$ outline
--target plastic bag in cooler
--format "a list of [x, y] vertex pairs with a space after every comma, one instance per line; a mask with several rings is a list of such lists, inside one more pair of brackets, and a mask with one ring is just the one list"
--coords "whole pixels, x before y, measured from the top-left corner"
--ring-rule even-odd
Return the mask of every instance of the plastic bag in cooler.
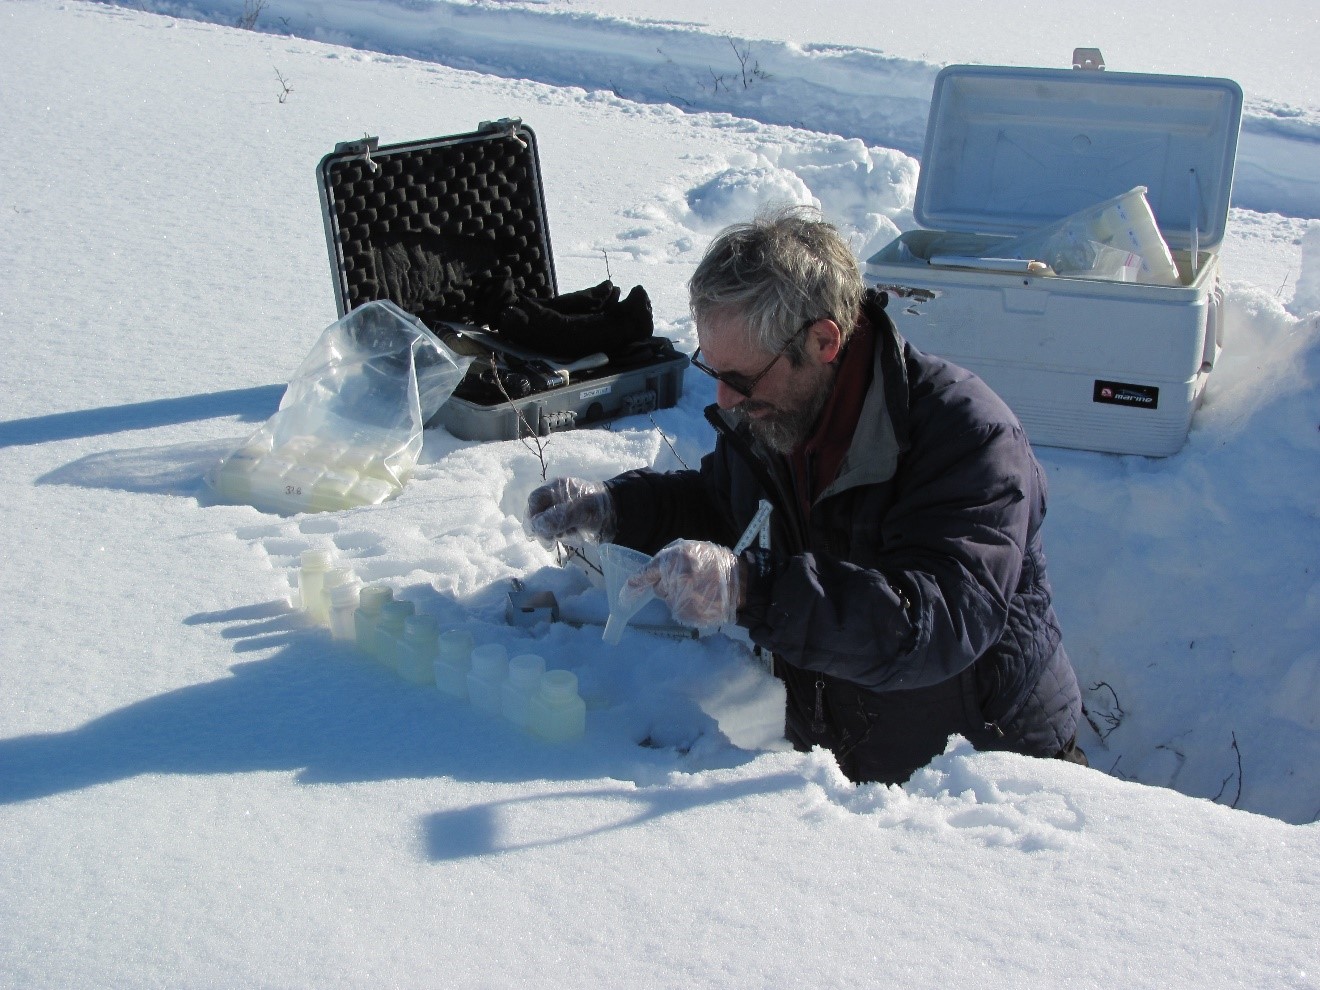
[[1162, 236], [1146, 196], [1147, 187], [1137, 186], [1127, 192], [1070, 215], [1054, 223], [1028, 232], [1012, 240], [996, 246], [996, 252], [1005, 257], [1041, 260], [1048, 264], [1056, 274], [1174, 286], [1182, 284], [1167, 243]]
[[282, 513], [329, 511], [382, 502], [398, 493], [411, 475], [423, 444], [423, 427], [458, 386], [471, 359], [459, 357], [417, 319], [389, 301], [374, 301], [356, 308], [327, 328], [292, 377], [278, 411], [236, 450], [221, 460], [206, 476], [207, 483], [223, 501], [250, 504], [263, 511]]

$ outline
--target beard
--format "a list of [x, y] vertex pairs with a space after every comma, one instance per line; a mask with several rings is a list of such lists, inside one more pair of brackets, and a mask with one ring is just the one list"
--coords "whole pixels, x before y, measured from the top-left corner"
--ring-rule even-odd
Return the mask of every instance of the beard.
[[[749, 399], [734, 409], [738, 419], [746, 423], [754, 438], [769, 449], [782, 455], [788, 455], [808, 440], [831, 393], [832, 381], [826, 377], [790, 407], [775, 407]], [[757, 412], [764, 409], [769, 410], [764, 416], [751, 417], [748, 412]]]

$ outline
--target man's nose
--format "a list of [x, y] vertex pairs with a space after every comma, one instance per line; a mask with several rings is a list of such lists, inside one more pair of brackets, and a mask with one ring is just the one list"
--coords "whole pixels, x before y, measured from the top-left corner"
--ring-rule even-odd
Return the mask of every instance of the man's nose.
[[720, 409], [732, 409], [746, 401], [746, 396], [728, 386], [722, 381], [717, 380], [716, 387], [716, 402]]

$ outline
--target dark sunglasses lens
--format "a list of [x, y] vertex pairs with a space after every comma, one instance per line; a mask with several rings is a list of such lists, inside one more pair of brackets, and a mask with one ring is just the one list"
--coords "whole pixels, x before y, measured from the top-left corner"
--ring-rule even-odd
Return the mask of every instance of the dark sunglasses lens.
[[700, 351], [699, 347], [690, 360], [696, 368], [746, 398], [750, 396], [750, 383], [740, 376], [718, 372], [699, 359]]

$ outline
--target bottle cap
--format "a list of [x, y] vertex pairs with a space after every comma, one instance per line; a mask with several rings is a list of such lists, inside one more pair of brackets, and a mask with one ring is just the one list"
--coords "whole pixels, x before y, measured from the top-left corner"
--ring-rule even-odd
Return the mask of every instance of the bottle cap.
[[507, 653], [504, 646], [498, 643], [489, 643], [474, 647], [471, 654], [472, 672], [480, 676], [502, 676], [507, 667]]
[[570, 671], [564, 670], [548, 670], [543, 673], [540, 680], [540, 687], [542, 695], [551, 700], [569, 700], [577, 696], [578, 690], [578, 680], [576, 675]]
[[545, 668], [545, 661], [541, 656], [534, 654], [521, 654], [509, 659], [508, 677], [513, 686], [527, 690], [534, 690], [538, 685]]
[[314, 568], [325, 569], [330, 567], [334, 559], [333, 554], [329, 549], [315, 548], [302, 551], [300, 555], [300, 563], [303, 568]]
[[370, 612], [378, 611], [387, 602], [393, 600], [393, 590], [389, 585], [375, 584], [361, 589], [360, 596], [360, 606]]
[[439, 635], [438, 622], [433, 616], [426, 614], [412, 614], [405, 617], [404, 624], [405, 634], [410, 638], [415, 638], [435, 642]]

